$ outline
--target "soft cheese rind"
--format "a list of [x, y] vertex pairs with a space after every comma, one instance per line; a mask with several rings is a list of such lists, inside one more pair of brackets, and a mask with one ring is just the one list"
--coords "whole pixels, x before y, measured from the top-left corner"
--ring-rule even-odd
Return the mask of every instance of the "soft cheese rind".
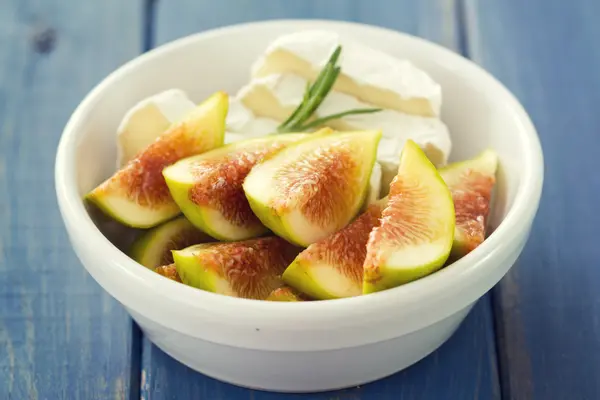
[[367, 192], [365, 203], [363, 207], [364, 208], [380, 199], [382, 176], [382, 169], [381, 165], [376, 161], [373, 166], [373, 167], [369, 181], [369, 186]]
[[265, 136], [276, 131], [279, 124], [279, 122], [273, 119], [261, 117], [257, 117], [253, 112], [246, 107], [237, 99], [232, 99], [229, 105], [229, 109], [226, 121], [225, 144], [248, 139]]
[[[307, 80], [295, 74], [275, 74], [262, 77], [254, 78], [245, 86], [240, 89], [236, 96], [236, 100], [256, 115], [281, 121], [286, 120], [291, 113], [296, 109], [303, 100]], [[332, 92], [327, 97], [331, 96]]]
[[[416, 116], [386, 109], [370, 114], [349, 115], [340, 119], [329, 121], [328, 125], [335, 129], [344, 130], [381, 129], [383, 133], [378, 149], [378, 159], [384, 161], [396, 164], [399, 160], [399, 156], [406, 140], [411, 139], [422, 148], [432, 163], [437, 166], [442, 166], [446, 164], [452, 147], [450, 135], [447, 127], [439, 118]], [[345, 94], [332, 92], [325, 99], [319, 108], [318, 117], [339, 113], [351, 109], [372, 108], [370, 104], [363, 103], [352, 97]]]
[[274, 74], [293, 73], [309, 80], [314, 80], [337, 46], [341, 44], [342, 50], [339, 62], [342, 72], [336, 81], [333, 89], [353, 96], [365, 102], [381, 107], [421, 116], [439, 116], [442, 98], [441, 87], [426, 73], [409, 61], [400, 59], [347, 38], [343, 38], [335, 32], [319, 30], [311, 30], [292, 33], [279, 37], [269, 45], [265, 52], [252, 67], [252, 77], [262, 77]]
[[142, 150], [150, 144], [159, 136], [174, 122], [182, 118], [196, 106], [188, 97], [185, 92], [179, 89], [169, 89], [149, 97], [139, 102], [125, 114], [117, 130], [117, 164], [119, 168], [132, 159]]
[[[385, 109], [376, 113], [370, 114], [351, 115], [335, 120], [328, 121], [327, 125], [334, 129], [351, 131], [356, 130], [381, 129], [383, 133], [378, 150], [378, 159], [390, 163], [397, 164], [399, 155], [406, 140], [410, 138], [423, 148], [430, 160], [437, 166], [443, 166], [446, 162], [451, 150], [451, 142], [449, 133], [445, 124], [439, 118], [417, 116], [399, 112], [393, 110]], [[243, 104], [245, 109], [257, 116], [282, 121], [286, 119], [302, 100], [307, 81], [298, 75], [290, 74], [275, 74], [264, 77], [254, 79], [238, 92], [236, 99]], [[343, 93], [332, 90], [314, 114], [318, 118], [358, 108], [374, 108], [372, 104], [364, 103], [353, 97]]]

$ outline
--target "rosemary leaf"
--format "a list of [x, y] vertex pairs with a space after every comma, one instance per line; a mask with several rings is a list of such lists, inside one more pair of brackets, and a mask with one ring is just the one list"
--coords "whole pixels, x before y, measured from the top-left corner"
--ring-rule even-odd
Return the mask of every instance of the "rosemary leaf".
[[336, 119], [351, 115], [367, 114], [382, 111], [382, 109], [378, 108], [365, 108], [363, 109], [353, 109], [346, 111], [338, 113], [325, 116], [314, 120], [308, 123], [303, 125], [296, 128], [299, 131], [303, 131], [320, 125], [327, 121]]
[[334, 84], [340, 72], [340, 68], [335, 66], [341, 52], [341, 46], [338, 46], [332, 54], [324, 68], [321, 71], [312, 85], [305, 90], [303, 101], [294, 111], [277, 129], [278, 133], [291, 132], [297, 130], [299, 126], [309, 119], [322, 102], [329, 92]]
[[296, 118], [297, 115], [302, 111], [304, 106], [310, 97], [310, 93], [311, 89], [310, 84], [307, 82], [302, 102], [300, 104], [288, 118], [278, 126], [277, 131], [281, 133], [286, 132], [291, 132], [291, 130], [287, 129], [291, 121]]
[[326, 68], [327, 71], [326, 78], [321, 81], [319, 86], [314, 89], [314, 94], [309, 99], [302, 109], [284, 128], [287, 132], [294, 131], [300, 131], [300, 126], [306, 122], [320, 105], [331, 89], [340, 72], [340, 68], [338, 67], [333, 68], [330, 64]]

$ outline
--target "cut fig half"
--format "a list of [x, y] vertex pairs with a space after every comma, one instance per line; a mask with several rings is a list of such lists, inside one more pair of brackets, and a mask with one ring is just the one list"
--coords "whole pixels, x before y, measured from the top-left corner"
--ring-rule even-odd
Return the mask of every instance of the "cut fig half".
[[275, 289], [282, 286], [281, 274], [298, 253], [299, 249], [279, 237], [272, 236], [236, 242], [204, 244], [195, 245], [182, 250], [173, 252], [176, 268], [182, 282], [190, 286], [207, 291], [235, 297], [264, 300]]
[[174, 263], [172, 263], [167, 265], [156, 267], [154, 270], [155, 272], [167, 278], [175, 281], [180, 283], [182, 282], [177, 272], [177, 271], [176, 267]]
[[363, 266], [366, 256], [366, 247], [370, 232], [379, 225], [379, 221], [386, 199], [382, 199], [378, 202], [370, 205], [364, 213], [343, 229], [327, 237], [312, 244], [300, 253], [285, 271], [282, 277], [286, 284], [313, 298], [320, 300], [358, 296], [362, 294], [363, 276]]
[[410, 282], [432, 273], [442, 267], [449, 256], [453, 241], [455, 225], [455, 216], [451, 193], [436, 169], [423, 152], [412, 140], [408, 140], [401, 153], [398, 172], [391, 184], [387, 205], [382, 212], [379, 227], [375, 227], [370, 234], [367, 244], [367, 253], [364, 265], [363, 293], [366, 294], [391, 288]]
[[180, 216], [143, 233], [134, 243], [132, 246], [130, 254], [134, 260], [148, 268], [153, 269], [157, 267], [173, 263], [172, 250], [179, 250], [190, 246], [196, 244], [213, 241], [213, 239], [190, 223], [185, 216]]
[[268, 230], [253, 213], [244, 194], [242, 185], [245, 178], [256, 163], [287, 146], [308, 136], [308, 134], [281, 134], [236, 142], [202, 154], [184, 159], [164, 169], [163, 174], [173, 198], [183, 213], [195, 226], [214, 238], [223, 241], [231, 241], [244, 240], [265, 234]]
[[266, 299], [268, 301], [291, 302], [305, 301], [307, 300], [302, 293], [291, 287], [287, 286], [283, 286], [272, 291]]
[[382, 131], [357, 131], [353, 132], [316, 133], [287, 147], [256, 165], [247, 176], [243, 185], [244, 191], [253, 211], [263, 224], [279, 236], [295, 244], [305, 247], [337, 231], [345, 226], [356, 216], [364, 202]]
[[151, 228], [180, 214], [180, 210], [170, 194], [162, 173], [163, 168], [181, 159], [222, 146], [224, 135], [225, 122], [228, 106], [228, 96], [222, 92], [217, 92], [198, 106], [182, 120], [174, 124], [116, 173], [87, 194], [86, 198], [114, 219], [125, 225], [136, 228]]
[[472, 159], [451, 164], [440, 170], [440, 174], [450, 189], [454, 203], [456, 218], [456, 225], [451, 256], [452, 259], [458, 259], [472, 251], [485, 240], [487, 220], [489, 214], [493, 188], [496, 180], [495, 176], [498, 164], [498, 156], [494, 151], [487, 149]]
[[173, 88], [156, 93], [140, 101], [125, 114], [117, 130], [117, 168], [120, 168], [136, 156], [168, 129], [171, 124], [176, 122], [194, 109], [197, 105], [190, 100], [185, 92], [179, 89]]

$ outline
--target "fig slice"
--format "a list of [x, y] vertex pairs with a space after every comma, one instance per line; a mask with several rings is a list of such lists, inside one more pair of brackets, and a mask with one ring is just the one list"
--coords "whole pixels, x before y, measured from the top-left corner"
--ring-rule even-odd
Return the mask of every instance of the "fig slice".
[[268, 231], [252, 211], [244, 194], [242, 183], [254, 165], [265, 157], [275, 153], [293, 142], [306, 138], [309, 134], [281, 134], [240, 141], [191, 157], [179, 161], [163, 170], [163, 174], [173, 198], [187, 218], [197, 227], [214, 238], [223, 241], [238, 241], [260, 236]]
[[193, 110], [196, 106], [181, 89], [174, 88], [159, 92], [138, 102], [126, 113], [117, 129], [117, 168], [120, 168], [149, 145], [159, 136], [167, 130], [171, 124], [177, 121]]
[[380, 226], [373, 229], [370, 234], [366, 249], [367, 253], [364, 265], [363, 293], [366, 294], [398, 286], [431, 274], [443, 266], [449, 256], [453, 241], [455, 225], [455, 213], [450, 191], [433, 164], [429, 160], [423, 151], [411, 139], [407, 141], [401, 153], [398, 171], [390, 186], [387, 205], [382, 212]]
[[472, 251], [485, 240], [487, 220], [489, 214], [492, 192], [496, 180], [495, 176], [498, 164], [498, 156], [493, 150], [487, 149], [471, 159], [451, 164], [439, 170], [440, 174], [450, 189], [454, 203], [456, 218], [456, 225], [451, 255], [451, 259], [458, 259]]
[[283, 286], [278, 288], [272, 291], [266, 299], [268, 301], [291, 302], [306, 301], [307, 299], [299, 292], [295, 289], [289, 286]]
[[86, 199], [97, 205], [102, 211], [121, 223], [134, 228], [151, 228], [178, 215], [180, 211], [170, 194], [162, 173], [163, 168], [183, 158], [202, 153], [223, 145], [225, 122], [228, 106], [228, 96], [223, 92], [217, 92], [204, 101], [181, 120], [174, 124], [122, 168], [86, 195]]
[[255, 166], [244, 180], [243, 188], [252, 209], [261, 222], [279, 236], [295, 244], [305, 247], [337, 231], [345, 226], [357, 215], [365, 200], [372, 169], [375, 162], [377, 148], [381, 135], [381, 131], [328, 132], [323, 134], [316, 133], [287, 147]]
[[213, 241], [213, 239], [198, 229], [185, 218], [185, 216], [181, 216], [164, 223], [143, 233], [133, 244], [131, 248], [130, 255], [134, 260], [148, 268], [152, 269], [169, 264], [173, 263], [172, 250], [179, 250], [190, 246], [196, 244]]
[[363, 266], [366, 256], [366, 247], [369, 235], [373, 228], [379, 225], [379, 221], [386, 199], [382, 199], [378, 202], [370, 205], [365, 212], [344, 228], [333, 234], [312, 244], [300, 253], [285, 271], [282, 277], [286, 284], [315, 299], [322, 300], [358, 296], [362, 294], [363, 276]]
[[176, 267], [174, 263], [172, 263], [167, 265], [156, 267], [154, 270], [155, 272], [167, 278], [175, 281], [180, 283], [182, 282], [177, 272]]
[[263, 300], [275, 289], [282, 286], [281, 274], [298, 253], [299, 249], [279, 237], [271, 236], [246, 241], [214, 243], [195, 245], [179, 251], [173, 251], [174, 260], [179, 276], [184, 284], [207, 291], [235, 297]]

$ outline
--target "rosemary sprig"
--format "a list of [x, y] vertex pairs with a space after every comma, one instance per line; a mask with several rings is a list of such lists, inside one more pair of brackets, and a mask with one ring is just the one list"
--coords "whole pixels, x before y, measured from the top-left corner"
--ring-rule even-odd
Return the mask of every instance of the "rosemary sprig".
[[327, 121], [344, 117], [350, 115], [367, 114], [382, 111], [382, 109], [378, 108], [364, 108], [362, 109], [353, 109], [346, 111], [338, 113], [325, 116], [314, 120], [301, 126], [297, 127], [298, 131], [304, 131], [309, 129], [320, 125]]
[[372, 113], [382, 110], [376, 108], [368, 109], [355, 109], [319, 118], [309, 123], [304, 124], [313, 114], [321, 104], [330, 91], [341, 72], [341, 68], [336, 65], [342, 49], [339, 45], [332, 54], [324, 68], [321, 71], [312, 85], [307, 85], [302, 102], [286, 120], [278, 126], [277, 133], [296, 132], [305, 130], [319, 125], [327, 121], [349, 115]]
[[341, 46], [338, 46], [332, 54], [324, 68], [321, 71], [312, 85], [308, 86], [305, 91], [303, 101], [287, 119], [278, 127], [277, 131], [281, 133], [294, 131], [298, 126], [307, 120], [318, 107], [333, 85], [339, 74], [340, 68], [335, 66], [341, 52]]
[[320, 84], [314, 88], [314, 93], [310, 95], [307, 101], [301, 105], [300, 111], [285, 125], [281, 129], [288, 132], [291, 131], [296, 130], [307, 120], [308, 120], [321, 103], [330, 90], [340, 71], [339, 67], [333, 67], [329, 65], [325, 67], [327, 78], [319, 82]]

